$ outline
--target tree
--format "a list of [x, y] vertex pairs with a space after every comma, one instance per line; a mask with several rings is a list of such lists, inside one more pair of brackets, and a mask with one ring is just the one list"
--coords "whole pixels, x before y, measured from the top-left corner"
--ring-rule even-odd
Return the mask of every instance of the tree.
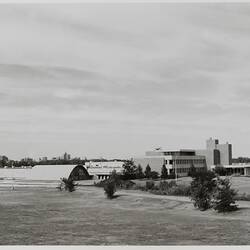
[[109, 179], [111, 179], [115, 181], [115, 182], [119, 182], [120, 180], [120, 176], [121, 175], [117, 174], [116, 170], [113, 170], [110, 175]]
[[164, 163], [161, 170], [161, 178], [163, 179], [167, 179], [168, 177], [168, 171]]
[[195, 173], [192, 178], [193, 178], [192, 182], [191, 183], [191, 200], [193, 200], [194, 204], [194, 206], [198, 208], [203, 211], [211, 207], [211, 202], [213, 195], [213, 193], [216, 187], [216, 180], [214, 180], [215, 176], [214, 172], [210, 171], [206, 171], [206, 172]]
[[196, 174], [196, 169], [193, 163], [192, 163], [188, 172], [188, 176], [192, 176], [191, 177]]
[[4, 167], [8, 165], [8, 162], [9, 160], [7, 156], [1, 156], [0, 159], [1, 157], [0, 163], [0, 167]]
[[137, 167], [136, 172], [136, 177], [137, 179], [141, 179], [145, 177], [141, 166], [140, 163]]
[[148, 190], [152, 190], [155, 186], [155, 185], [154, 181], [150, 180], [152, 181], [146, 181], [146, 187], [145, 185], [146, 191]]
[[135, 166], [133, 161], [131, 160], [126, 161], [123, 165], [123, 178], [126, 180], [131, 179], [135, 179], [136, 177], [136, 166]]
[[122, 182], [121, 175], [119, 174], [117, 174], [116, 170], [113, 170], [111, 173], [111, 174], [108, 180], [106, 181], [112, 181], [114, 182], [116, 186], [120, 186], [120, 187], [122, 186]]
[[155, 179], [159, 178], [159, 173], [156, 171], [151, 171], [150, 174], [150, 178]]
[[150, 178], [151, 176], [151, 168], [149, 164], [147, 164], [145, 171], [145, 176], [146, 178]]
[[217, 179], [217, 183], [216, 190], [214, 194], [213, 208], [217, 211], [220, 212], [226, 212], [233, 211], [237, 209], [237, 205], [235, 205], [235, 197], [237, 193], [234, 189], [231, 188], [231, 183], [229, 179], [230, 178], [227, 178], [223, 179], [218, 177]]
[[106, 194], [107, 198], [111, 199], [114, 198], [114, 194], [116, 191], [116, 185], [114, 180], [110, 179], [105, 183], [104, 188], [104, 190]]

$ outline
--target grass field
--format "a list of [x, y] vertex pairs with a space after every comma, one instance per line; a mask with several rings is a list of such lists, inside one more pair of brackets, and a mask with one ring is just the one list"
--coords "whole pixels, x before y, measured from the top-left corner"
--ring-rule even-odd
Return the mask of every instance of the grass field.
[[90, 187], [79, 187], [74, 193], [61, 192], [53, 188], [27, 188], [18, 188], [12, 191], [4, 189], [0, 190], [0, 244], [5, 245], [129, 245], [234, 245], [250, 244], [249, 234], [250, 218], [250, 202], [241, 203], [241, 209], [228, 215], [218, 214], [212, 210], [203, 212], [194, 209], [188, 198], [179, 197], [178, 199], [154, 195], [143, 192], [122, 190], [117, 192], [118, 198], [111, 200], [106, 199], [102, 188]]

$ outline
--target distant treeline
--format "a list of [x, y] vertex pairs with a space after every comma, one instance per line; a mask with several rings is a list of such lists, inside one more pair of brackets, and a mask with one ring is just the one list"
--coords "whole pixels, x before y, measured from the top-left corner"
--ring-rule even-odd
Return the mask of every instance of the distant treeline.
[[24, 159], [17, 161], [11, 160], [7, 158], [9, 157], [3, 156], [2, 155], [0, 162], [0, 168], [7, 167], [21, 167], [26, 166], [24, 167], [30, 166], [32, 167], [36, 165], [65, 165], [69, 164], [76, 165], [84, 165], [86, 161], [87, 162], [92, 161], [94, 162], [105, 161], [105, 162], [117, 160], [115, 161], [124, 161], [126, 160], [116, 159], [109, 160], [105, 159], [90, 159], [84, 158], [86, 159], [74, 158], [69, 160], [61, 159], [42, 160], [38, 161], [34, 160], [30, 158]]

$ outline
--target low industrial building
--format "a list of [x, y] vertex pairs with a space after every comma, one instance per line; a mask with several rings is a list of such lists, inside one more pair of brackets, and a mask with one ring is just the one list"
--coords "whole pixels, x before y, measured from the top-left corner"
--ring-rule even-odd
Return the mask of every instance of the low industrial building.
[[[224, 165], [223, 166], [224, 170], [225, 168], [226, 174], [227, 175], [232, 175], [239, 176], [241, 175], [246, 176], [250, 176], [250, 164], [242, 163], [238, 163], [240, 164]], [[211, 165], [211, 170], [213, 170], [217, 167], [214, 165], [212, 167]]]
[[89, 174], [95, 179], [107, 179], [114, 170], [117, 172], [115, 173], [122, 173], [123, 169], [123, 166], [124, 162], [122, 161], [98, 161], [100, 162], [88, 161], [90, 162], [86, 162], [84, 166], [85, 166]]
[[60, 165], [35, 165], [34, 167], [20, 168], [0, 168], [0, 178], [7, 179], [35, 180], [47, 181], [54, 180], [59, 180], [62, 178], [71, 178], [74, 180], [102, 179], [108, 178], [114, 169], [118, 173], [122, 172], [124, 162], [118, 161], [110, 161], [112, 162], [106, 161], [108, 162], [86, 162], [85, 165], [74, 165], [70, 164]]
[[75, 180], [84, 180], [91, 179], [91, 177], [85, 167], [81, 165], [35, 165], [34, 167], [30, 168], [0, 168], [0, 177], [4, 179], [35, 180], [48, 181], [55, 180], [59, 180], [62, 178], [71, 178]]
[[159, 173], [161, 173], [162, 166], [165, 165], [169, 174], [173, 174], [177, 173], [178, 176], [187, 176], [189, 172], [191, 166], [196, 168], [197, 172], [206, 170], [206, 160], [205, 156], [199, 155], [196, 154], [195, 150], [186, 149], [166, 151], [161, 149], [157, 149], [153, 151], [147, 151], [144, 157], [138, 158], [134, 158], [133, 160], [136, 166], [140, 165], [145, 171], [146, 166], [149, 165], [152, 171], [156, 171]]

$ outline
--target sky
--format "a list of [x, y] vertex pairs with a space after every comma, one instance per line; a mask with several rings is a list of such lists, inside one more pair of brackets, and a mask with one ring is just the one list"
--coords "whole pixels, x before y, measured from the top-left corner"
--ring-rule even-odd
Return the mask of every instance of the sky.
[[250, 68], [250, 4], [222, 3], [155, 3], [93, 4], [84, 3], [76, 4], [0, 4], [0, 155], [6, 155], [13, 160], [28, 157], [36, 158], [45, 156], [52, 157], [61, 155], [65, 152], [81, 157], [129, 158], [136, 156], [143, 156], [145, 151], [160, 147], [166, 149], [205, 148], [205, 140], [211, 137], [219, 139], [221, 143], [229, 142], [233, 144], [233, 157], [250, 156]]

